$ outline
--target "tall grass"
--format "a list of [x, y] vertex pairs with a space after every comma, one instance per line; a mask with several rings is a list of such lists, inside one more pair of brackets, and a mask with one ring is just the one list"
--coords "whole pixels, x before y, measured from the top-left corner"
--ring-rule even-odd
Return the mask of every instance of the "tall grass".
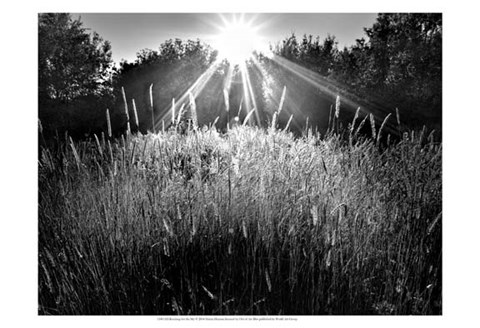
[[322, 138], [313, 133], [296, 140], [289, 132], [238, 125], [222, 136], [212, 127], [180, 135], [171, 130], [156, 134], [140, 135], [106, 143], [98, 140], [58, 142], [56, 146], [41, 149], [39, 161], [39, 314], [220, 314], [440, 314], [442, 306], [442, 229], [441, 218], [442, 196], [442, 147], [424, 134], [404, 134], [402, 141], [381, 149], [375, 139], [358, 136], [346, 143], [336, 132]]

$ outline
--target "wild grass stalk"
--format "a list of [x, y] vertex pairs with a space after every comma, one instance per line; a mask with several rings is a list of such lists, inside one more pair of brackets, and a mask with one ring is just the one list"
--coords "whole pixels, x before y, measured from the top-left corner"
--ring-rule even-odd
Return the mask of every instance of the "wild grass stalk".
[[293, 118], [293, 114], [292, 114], [289, 119], [283, 131], [284, 132], [286, 132], [288, 129]]
[[[151, 119], [152, 129], [152, 133], [156, 134], [155, 127], [155, 116], [154, 111], [153, 92], [153, 83], [152, 83], [149, 88], [150, 103]], [[172, 122], [174, 119], [174, 114], [172, 117]], [[173, 106], [172, 105], [172, 110], [174, 110], [174, 106]], [[174, 105], [174, 102], [173, 104]]]
[[[223, 136], [216, 132], [215, 125], [190, 134], [180, 135], [171, 130], [146, 135], [138, 134], [130, 139], [107, 139], [106, 148], [97, 140], [76, 142], [67, 137], [64, 145], [47, 149], [39, 159], [39, 290], [39, 314], [73, 314], [228, 315], [251, 314], [259, 315], [344, 314], [440, 314], [442, 310], [442, 240], [441, 236], [442, 180], [442, 146], [429, 141], [433, 138], [411, 135], [380, 150], [376, 145], [385, 129], [386, 117], [375, 138], [354, 138], [350, 144], [341, 139], [340, 134], [332, 134], [322, 138], [310, 131], [305, 138], [295, 138], [285, 130], [275, 132], [275, 143], [267, 130], [246, 125], [253, 111], [245, 119], [242, 126], [236, 126]], [[367, 115], [356, 129], [353, 123], [350, 132], [358, 133], [370, 116]]]
[[239, 109], [237, 115], [237, 117], [240, 117], [240, 115], [242, 108], [243, 100], [243, 96], [240, 102]]
[[111, 138], [112, 136], [112, 132], [110, 116], [109, 110], [107, 107], [106, 112], [107, 128], [108, 137]]
[[224, 99], [225, 109], [227, 113], [227, 130], [229, 130], [230, 126], [230, 108], [229, 95], [229, 91], [225, 88], [223, 89], [223, 93]]
[[139, 130], [139, 122], [138, 115], [135, 102], [135, 99], [132, 99], [132, 107], [133, 109], [135, 122], [137, 130]]
[[368, 113], [363, 120], [361, 122], [357, 128], [355, 132], [355, 135], [359, 135], [359, 133], [363, 127], [365, 123], [369, 117]]
[[277, 120], [278, 112], [274, 112], [274, 115], [273, 115], [270, 128], [271, 132], [274, 132], [276, 130], [276, 126]]
[[370, 120], [372, 135], [372, 139], [375, 140], [376, 138], [376, 132], [375, 119], [372, 113], [370, 113]]
[[224, 87], [223, 92], [225, 108], [226, 112], [229, 112], [230, 107], [229, 100], [229, 93], [227, 89], [225, 88]]
[[247, 116], [246, 116], [242, 125], [245, 126], [248, 122], [253, 113], [254, 113], [255, 109], [254, 107], [253, 109], [248, 112]]
[[284, 86], [281, 97], [278, 109], [278, 114], [279, 116], [281, 112], [284, 104], [286, 93], [286, 86]]
[[176, 99], [172, 98], [171, 111], [171, 120], [172, 124], [179, 124], [183, 107], [183, 103], [182, 106], [182, 107], [179, 112], [177, 122], [175, 122], [176, 113], [175, 106], [175, 100]]
[[198, 119], [197, 115], [195, 98], [191, 92], [189, 94], [189, 101], [191, 117], [191, 121], [193, 125], [193, 129], [196, 130], [198, 127]]
[[400, 116], [398, 108], [396, 108], [396, 117], [399, 131], [400, 131], [400, 127], [401, 125], [400, 120]]
[[130, 134], [131, 131], [130, 126], [130, 117], [129, 113], [127, 100], [125, 92], [123, 85], [121, 89], [122, 92], [122, 96], [124, 104], [125, 114], [127, 121], [127, 134]]
[[358, 119], [360, 111], [360, 107], [358, 107], [355, 113], [355, 115], [351, 124], [350, 129], [350, 136], [352, 135], [355, 127], [356, 120]]
[[97, 147], [100, 157], [103, 158], [103, 147], [102, 147], [98, 138], [96, 134], [94, 134], [94, 137]]
[[387, 122], [391, 115], [391, 113], [389, 113], [385, 118], [378, 132], [377, 141], [376, 141], [378, 146], [379, 143], [382, 135], [382, 132], [384, 129]]
[[338, 121], [340, 113], [340, 108], [341, 104], [340, 97], [339, 95], [336, 96], [335, 109], [335, 117]]

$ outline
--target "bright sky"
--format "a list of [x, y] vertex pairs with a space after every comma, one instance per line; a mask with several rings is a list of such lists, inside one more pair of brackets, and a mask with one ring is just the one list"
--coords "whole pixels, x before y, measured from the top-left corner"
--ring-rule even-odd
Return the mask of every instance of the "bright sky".
[[[111, 42], [114, 61], [119, 62], [122, 58], [130, 61], [134, 61], [139, 50], [147, 48], [158, 50], [159, 45], [166, 40], [178, 38], [185, 40], [198, 38], [211, 44], [212, 39], [219, 33], [220, 27], [224, 26], [220, 14], [194, 13], [177, 13], [145, 14], [139, 13], [129, 14], [125, 13], [109, 14], [82, 13], [72, 15], [76, 18], [79, 14], [85, 27], [97, 32], [106, 40]], [[245, 14], [245, 21], [253, 20], [252, 25], [260, 27], [258, 33], [267, 43], [275, 43], [282, 40], [293, 32], [300, 37], [304, 34], [318, 36], [323, 40], [328, 34], [334, 35], [339, 43], [340, 48], [354, 44], [356, 39], [366, 36], [363, 27], [371, 27], [377, 18], [377, 13], [358, 13], [352, 14], [344, 13], [334, 14], [318, 13], [276, 14], [263, 13], [259, 14]], [[232, 14], [221, 14], [225, 19], [232, 20]]]

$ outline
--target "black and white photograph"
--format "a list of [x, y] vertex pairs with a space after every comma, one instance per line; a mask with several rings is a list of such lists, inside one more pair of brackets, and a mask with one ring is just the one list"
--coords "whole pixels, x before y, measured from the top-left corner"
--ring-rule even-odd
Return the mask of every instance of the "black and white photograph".
[[476, 215], [478, 177], [476, 88], [478, 69], [475, 11], [470, 8], [431, 2], [384, 5], [379, 2], [298, 3], [266, 2], [221, 4], [213, 1], [177, 3], [64, 3], [54, 0], [27, 7], [19, 3], [6, 11], [3, 19], [2, 84], [2, 215], [1, 326], [69, 326], [210, 326], [227, 324], [269, 326], [450, 326], [476, 322], [478, 226]]
[[442, 13], [304, 13], [260, 14], [142, 13], [120, 14], [38, 13], [38, 131], [39, 135], [38, 168], [38, 312], [44, 315], [441, 315], [442, 311]]

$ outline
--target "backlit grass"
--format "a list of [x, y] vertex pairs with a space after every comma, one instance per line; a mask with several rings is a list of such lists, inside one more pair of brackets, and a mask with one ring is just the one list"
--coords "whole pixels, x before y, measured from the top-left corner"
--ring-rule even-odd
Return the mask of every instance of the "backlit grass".
[[316, 314], [441, 314], [442, 286], [442, 148], [432, 138], [420, 133], [406, 133], [399, 142], [387, 146], [367, 137], [342, 137], [334, 132], [323, 138], [310, 132], [301, 138], [294, 138], [291, 133], [271, 128], [267, 130], [248, 126], [232, 128], [226, 135], [219, 135], [213, 127], [182, 135], [171, 131], [129, 137], [109, 141], [101, 137], [77, 143], [68, 138], [40, 148], [39, 161], [39, 314], [196, 314], [232, 315], [237, 314], [275, 315]]

